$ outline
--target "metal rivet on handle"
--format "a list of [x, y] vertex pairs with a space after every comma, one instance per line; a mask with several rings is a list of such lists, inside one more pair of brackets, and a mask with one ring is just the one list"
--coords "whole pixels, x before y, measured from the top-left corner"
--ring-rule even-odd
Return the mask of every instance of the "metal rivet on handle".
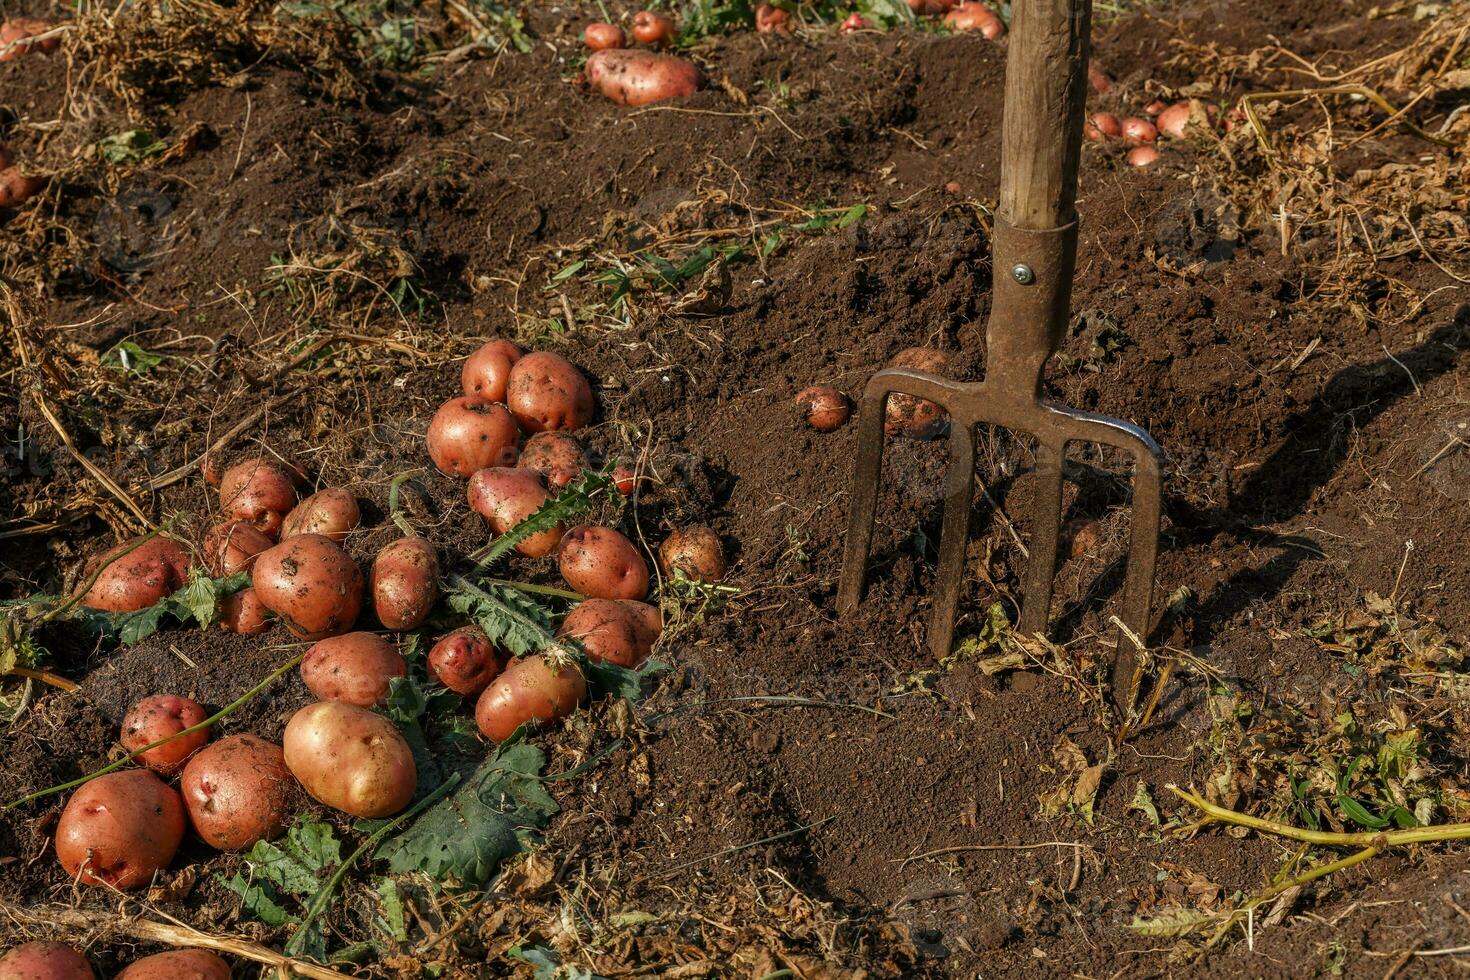
[[1031, 267], [1023, 263], [1018, 263], [1011, 269], [1011, 275], [1015, 282], [1022, 285], [1031, 285], [1035, 280], [1035, 275]]

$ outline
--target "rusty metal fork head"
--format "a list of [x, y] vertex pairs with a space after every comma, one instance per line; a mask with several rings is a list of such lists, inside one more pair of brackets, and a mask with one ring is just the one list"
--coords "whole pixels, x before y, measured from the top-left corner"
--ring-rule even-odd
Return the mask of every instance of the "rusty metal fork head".
[[[1050, 231], [1021, 230], [997, 220], [993, 236], [994, 282], [992, 313], [988, 324], [986, 377], [981, 382], [959, 382], [908, 368], [889, 368], [874, 374], [863, 394], [846, 545], [838, 599], [843, 612], [852, 612], [860, 602], [872, 540], [884, 444], [887, 397], [897, 392], [930, 400], [946, 409], [950, 418], [950, 451], [929, 644], [936, 657], [950, 652], [961, 589], [972, 508], [976, 425], [989, 424], [1034, 437], [1038, 484], [1028, 567], [1024, 574], [1020, 631], [1026, 636], [1045, 631], [1049, 619], [1061, 527], [1063, 463], [1068, 443], [1089, 442], [1114, 447], [1128, 454], [1134, 462], [1133, 517], [1123, 601], [1118, 618], [1141, 640], [1148, 636], [1161, 507], [1161, 450], [1147, 432], [1127, 422], [1046, 402], [1039, 397], [1044, 364], [1056, 350], [1067, 322], [1076, 242], [1076, 223]], [[1129, 711], [1136, 695], [1138, 650], [1128, 637], [1120, 635], [1113, 679], [1114, 699]]]

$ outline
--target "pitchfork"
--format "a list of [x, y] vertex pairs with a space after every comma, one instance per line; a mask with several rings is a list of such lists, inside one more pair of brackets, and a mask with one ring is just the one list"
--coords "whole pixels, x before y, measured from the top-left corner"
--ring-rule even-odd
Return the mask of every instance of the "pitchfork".
[[1044, 632], [1049, 619], [1061, 524], [1063, 462], [1068, 442], [1089, 442], [1115, 447], [1131, 456], [1135, 466], [1132, 527], [1119, 635], [1112, 679], [1114, 701], [1129, 715], [1138, 689], [1139, 642], [1148, 637], [1161, 508], [1161, 450], [1147, 432], [1127, 422], [1046, 402], [1040, 398], [1042, 372], [1067, 327], [1077, 239], [1075, 201], [1085, 100], [1091, 0], [1014, 0], [1007, 67], [999, 202], [992, 235], [994, 282], [985, 380], [960, 383], [914, 369], [892, 368], [876, 372], [864, 391], [839, 604], [849, 614], [860, 603], [872, 539], [882, 458], [887, 397], [896, 392], [937, 402], [949, 412], [951, 456], [939, 549], [937, 585], [928, 643], [936, 656], [948, 656], [952, 643], [971, 517], [976, 425], [987, 424], [1029, 434], [1036, 440], [1037, 507], [1023, 586], [1019, 631], [1025, 636]]

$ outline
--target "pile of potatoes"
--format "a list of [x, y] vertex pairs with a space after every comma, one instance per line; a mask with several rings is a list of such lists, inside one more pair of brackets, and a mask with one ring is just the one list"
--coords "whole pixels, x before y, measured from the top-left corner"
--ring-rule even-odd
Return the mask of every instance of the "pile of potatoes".
[[584, 42], [590, 51], [582, 77], [584, 83], [618, 104], [636, 107], [691, 95], [704, 86], [704, 78], [696, 66], [687, 59], [661, 51], [675, 40], [677, 29], [673, 20], [661, 12], [643, 9], [634, 16], [631, 23], [632, 40], [654, 50], [630, 48], [627, 34], [619, 25], [603, 22], [590, 23], [584, 31]]
[[[1131, 166], [1148, 166], [1161, 158], [1156, 143], [1162, 137], [1182, 139], [1193, 133], [1215, 133], [1219, 112], [1215, 105], [1198, 99], [1186, 99], [1167, 104], [1160, 100], [1151, 101], [1139, 115], [1120, 118], [1113, 113], [1104, 111], [1091, 114], [1084, 123], [1084, 138], [1095, 143], [1121, 139], [1131, 147], [1124, 160]], [[1098, 68], [1089, 73], [1094, 89], [1102, 94], [1111, 89], [1112, 83]], [[1224, 122], [1225, 131], [1230, 131], [1239, 120], [1232, 113]]]
[[[15, 947], [0, 958], [0, 980], [95, 980], [96, 974], [83, 954], [71, 946], [56, 942], [29, 942]], [[231, 968], [224, 959], [210, 951], [201, 949], [179, 949], [138, 958], [116, 975], [114, 980], [231, 980]]]

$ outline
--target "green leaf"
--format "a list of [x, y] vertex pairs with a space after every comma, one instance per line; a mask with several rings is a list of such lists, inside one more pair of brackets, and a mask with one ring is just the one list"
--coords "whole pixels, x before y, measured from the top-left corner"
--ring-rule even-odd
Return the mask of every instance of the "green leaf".
[[620, 697], [635, 702], [642, 699], [645, 679], [669, 669], [669, 665], [650, 659], [635, 670], [603, 661], [596, 661], [588, 659], [582, 665], [582, 671], [588, 684], [590, 696], [594, 701], [606, 696]]
[[392, 879], [384, 878], [379, 880], [376, 890], [383, 908], [382, 929], [392, 938], [400, 942], [406, 942], [408, 938], [405, 910], [396, 884]]
[[300, 897], [308, 896], [315, 891], [319, 882], [314, 870], [300, 862], [294, 855], [267, 841], [256, 842], [247, 857], [257, 875], [286, 893]]
[[1125, 806], [1125, 810], [1137, 810], [1145, 815], [1153, 825], [1158, 825], [1161, 821], [1157, 808], [1145, 782], [1141, 779], [1137, 785], [1132, 800]]
[[508, 553], [518, 544], [530, 536], [552, 529], [558, 524], [584, 513], [589, 510], [595, 498], [612, 486], [611, 466], [598, 470], [586, 470], [556, 496], [495, 540], [487, 550], [479, 563], [480, 568], [487, 567]]
[[106, 137], [99, 141], [98, 146], [104, 158], [113, 163], [135, 163], [164, 151], [167, 147], [166, 143], [157, 139], [147, 130], [135, 129]]
[[341, 844], [337, 839], [331, 826], [327, 824], [304, 819], [297, 822], [288, 832], [287, 845], [297, 860], [313, 871], [325, 871], [336, 867], [341, 861]]
[[132, 341], [122, 341], [103, 354], [99, 360], [102, 365], [139, 376], [145, 375], [164, 361], [166, 356], [148, 351]]
[[242, 911], [269, 926], [275, 927], [300, 922], [299, 918], [282, 907], [276, 900], [276, 896], [262, 885], [248, 882], [238, 874], [228, 879], [218, 879], [223, 887], [240, 897], [242, 905]]
[[1344, 795], [1339, 795], [1337, 801], [1339, 807], [1345, 817], [1357, 824], [1371, 830], [1379, 830], [1388, 826], [1390, 820], [1374, 815], [1360, 803], [1351, 797]]
[[1129, 925], [1129, 929], [1144, 936], [1157, 937], [1184, 937], [1216, 922], [1216, 916], [1212, 913], [1194, 909], [1182, 908], [1164, 911], [1150, 918], [1135, 917]]
[[588, 265], [587, 260], [579, 260], [572, 263], [559, 271], [551, 277], [551, 281], [555, 283], [560, 283], [575, 275]]
[[506, 587], [490, 584], [480, 587], [456, 576], [449, 579], [450, 588], [445, 600], [450, 609], [468, 616], [484, 631], [492, 642], [519, 656], [547, 649], [566, 649], [566, 645], [557, 640], [554, 634], [549, 613], [526, 594]]

